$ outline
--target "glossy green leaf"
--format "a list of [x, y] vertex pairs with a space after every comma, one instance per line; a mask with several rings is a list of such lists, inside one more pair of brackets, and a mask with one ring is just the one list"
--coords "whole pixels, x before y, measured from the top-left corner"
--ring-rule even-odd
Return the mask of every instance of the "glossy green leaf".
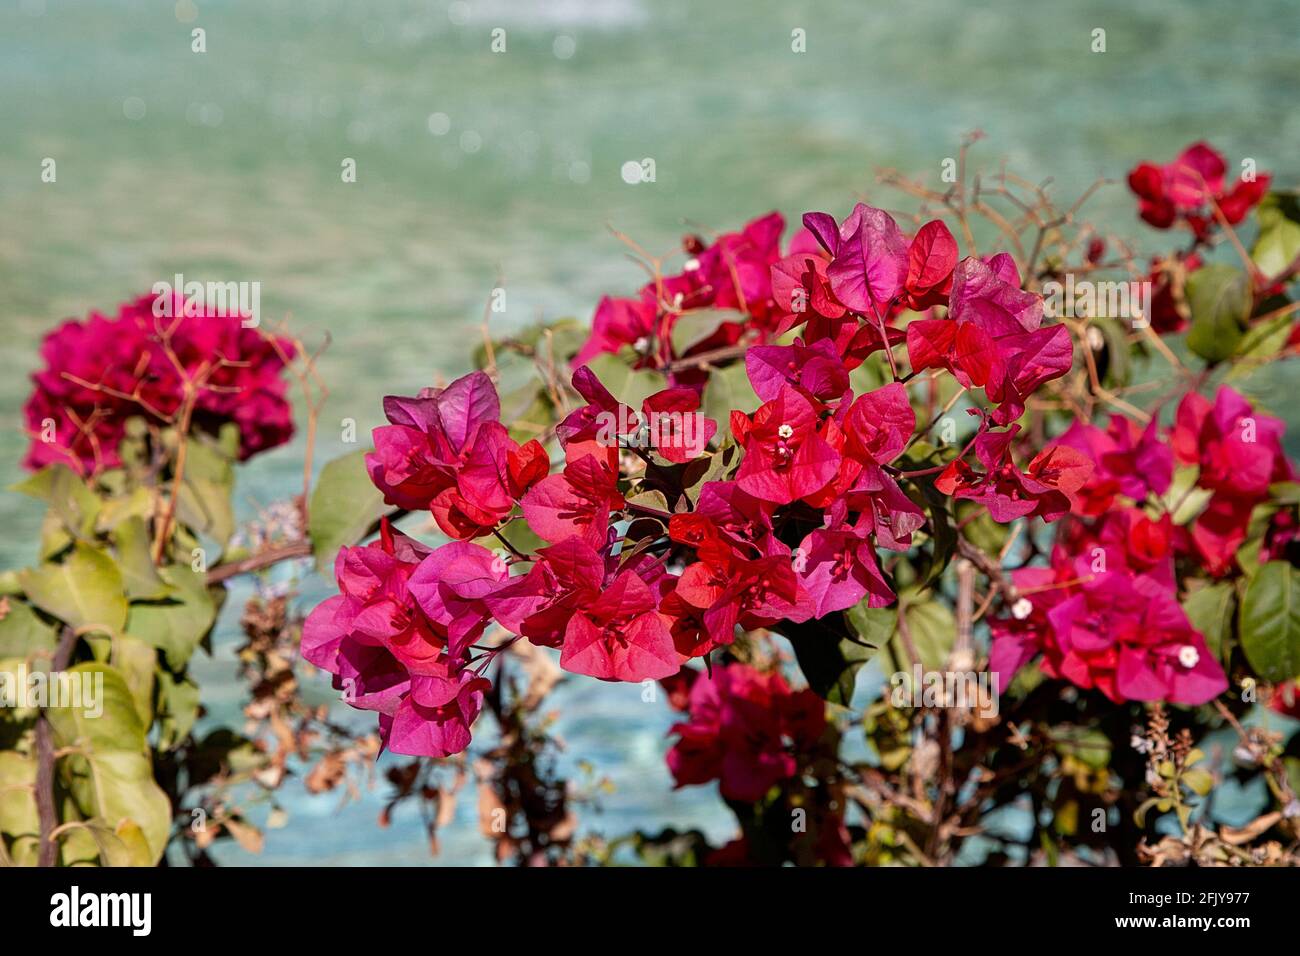
[[354, 545], [361, 540], [378, 519], [390, 509], [384, 503], [382, 494], [371, 482], [365, 467], [365, 451], [358, 451], [333, 460], [324, 466], [312, 494], [310, 508], [309, 533], [318, 569], [326, 570], [341, 547]]
[[1269, 681], [1280, 682], [1300, 675], [1300, 572], [1285, 561], [1272, 561], [1260, 567], [1247, 586], [1242, 602], [1239, 625], [1242, 647], [1248, 661], [1259, 677]]
[[1192, 626], [1202, 633], [1210, 650], [1220, 662], [1226, 664], [1232, 648], [1232, 630], [1236, 601], [1234, 586], [1228, 582], [1217, 582], [1193, 592], [1181, 604]]
[[1250, 281], [1245, 271], [1221, 264], [1209, 264], [1192, 273], [1187, 279], [1186, 296], [1191, 315], [1191, 325], [1187, 338], [1187, 347], [1211, 363], [1229, 358], [1236, 350], [1252, 305]]

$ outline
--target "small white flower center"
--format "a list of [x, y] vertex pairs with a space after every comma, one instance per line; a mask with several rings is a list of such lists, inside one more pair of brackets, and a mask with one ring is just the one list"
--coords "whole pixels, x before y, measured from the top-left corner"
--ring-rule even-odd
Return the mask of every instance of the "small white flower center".
[[1018, 620], [1024, 620], [1032, 613], [1033, 605], [1029, 598], [1021, 597], [1012, 605], [1011, 612], [1014, 618]]
[[1184, 645], [1179, 649], [1178, 656], [1179, 663], [1186, 668], [1191, 668], [1197, 665], [1199, 661], [1199, 654], [1196, 648], [1191, 645]]
[[778, 435], [784, 439], [788, 439], [792, 437], [794, 433], [792, 426], [788, 424], [781, 424], [778, 429]]

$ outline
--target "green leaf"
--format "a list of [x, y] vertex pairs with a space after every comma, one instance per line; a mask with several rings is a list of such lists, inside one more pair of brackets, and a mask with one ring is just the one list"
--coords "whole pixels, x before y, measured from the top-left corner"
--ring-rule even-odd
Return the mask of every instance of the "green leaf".
[[1165, 510], [1170, 512], [1174, 523], [1181, 526], [1190, 522], [1201, 513], [1213, 494], [1212, 490], [1195, 487], [1199, 476], [1199, 466], [1180, 466], [1175, 468], [1171, 484], [1161, 499]]
[[1067, 725], [1059, 725], [1052, 728], [1051, 733], [1052, 742], [1059, 754], [1073, 757], [1092, 769], [1103, 769], [1109, 765], [1113, 746], [1106, 734], [1097, 729]]
[[[926, 670], [939, 671], [945, 667], [956, 638], [956, 621], [950, 609], [930, 595], [918, 597], [918, 591], [900, 596], [905, 608], [903, 615], [913, 645], [920, 662]], [[903, 638], [901, 627], [895, 633], [892, 645], [895, 660], [904, 666], [910, 666], [912, 659]]]
[[62, 526], [72, 535], [84, 540], [89, 540], [93, 534], [96, 519], [102, 502], [77, 474], [65, 464], [55, 462], [24, 481], [14, 485], [10, 489], [47, 502]]
[[703, 391], [702, 410], [705, 416], [716, 421], [720, 432], [729, 432], [730, 413], [733, 409], [751, 413], [761, 404], [749, 381], [744, 362], [737, 362], [725, 367], [713, 369]]
[[[76, 754], [65, 758], [62, 768], [68, 789], [81, 811], [113, 829], [130, 829], [132, 824], [141, 831], [148, 853], [147, 865], [153, 866], [161, 859], [171, 832], [171, 804], [166, 794], [153, 779], [151, 761], [147, 755], [123, 751], [95, 751], [87, 755]], [[101, 836], [100, 851], [110, 864], [125, 865], [122, 856], [130, 856], [130, 850], [106, 847]]]
[[156, 600], [166, 596], [169, 589], [159, 574], [152, 559], [149, 535], [144, 520], [138, 516], [131, 516], [122, 521], [112, 534], [117, 547], [118, 563], [125, 583], [127, 596], [132, 599]]
[[365, 467], [365, 451], [358, 451], [333, 460], [324, 466], [312, 494], [309, 513], [309, 533], [318, 569], [326, 570], [341, 547], [355, 545], [387, 510], [382, 493], [371, 482]]
[[[887, 640], [894, 618], [894, 610], [868, 609], [863, 606], [849, 610], [845, 615], [836, 614], [797, 625], [786, 622], [781, 632], [791, 641], [800, 668], [811, 689], [825, 700], [844, 706], [849, 706], [853, 695], [857, 673], [864, 664], [871, 660]], [[888, 624], [883, 623], [882, 614], [888, 619]]]
[[1188, 349], [1212, 363], [1229, 358], [1236, 350], [1252, 305], [1250, 280], [1243, 270], [1220, 264], [1209, 264], [1188, 276], [1185, 295], [1191, 312], [1191, 326], [1187, 338]]
[[104, 551], [79, 544], [61, 564], [48, 563], [23, 572], [20, 579], [32, 604], [75, 628], [91, 626], [103, 628], [112, 633], [119, 632], [126, 622], [127, 606], [122, 575], [117, 565]]
[[522, 387], [501, 396], [501, 421], [507, 423], [510, 437], [520, 443], [537, 438], [549, 428], [554, 420], [554, 411], [544, 389], [534, 380]]
[[1232, 649], [1232, 624], [1236, 604], [1234, 586], [1228, 582], [1217, 582], [1191, 593], [1181, 604], [1192, 626], [1203, 634], [1210, 650], [1219, 661], [1226, 665]]
[[34, 793], [36, 773], [36, 761], [15, 751], [0, 751], [0, 833], [9, 837], [8, 846], [9, 855], [17, 865], [35, 865], [38, 857], [39, 837], [39, 818]]
[[[1241, 338], [1236, 350], [1236, 356], [1243, 359], [1266, 360], [1276, 356], [1284, 347], [1290, 334], [1294, 316], [1288, 313], [1279, 315], [1250, 327]], [[1234, 367], [1230, 377], [1244, 373], [1246, 367]]]
[[1300, 211], [1294, 194], [1270, 193], [1261, 203], [1257, 212], [1260, 228], [1259, 236], [1251, 252], [1251, 258], [1265, 276], [1271, 278], [1282, 272], [1300, 253]]
[[123, 522], [132, 517], [137, 517], [147, 523], [154, 513], [154, 501], [148, 489], [144, 487], [135, 487], [132, 491], [119, 497], [110, 498], [104, 501], [96, 523], [96, 530], [102, 533], [111, 533]]
[[1186, 771], [1182, 777], [1182, 782], [1196, 794], [1203, 797], [1209, 794], [1213, 786], [1214, 780], [1213, 775], [1208, 771], [1200, 768]]
[[52, 653], [57, 644], [57, 632], [54, 627], [46, 623], [24, 602], [10, 598], [7, 614], [0, 621], [0, 658], [25, 658], [37, 651], [48, 651]]
[[205, 576], [182, 565], [172, 565], [160, 569], [161, 576], [172, 588], [169, 598], [155, 602], [136, 602], [131, 604], [126, 627], [127, 633], [164, 653], [168, 665], [175, 673], [180, 671], [213, 625], [217, 610], [213, 597], [207, 588]]
[[602, 383], [617, 400], [639, 412], [645, 399], [667, 387], [667, 379], [662, 373], [647, 369], [635, 369], [620, 356], [603, 352], [586, 364]]
[[96, 693], [84, 695], [80, 706], [51, 707], [46, 710], [58, 746], [77, 750], [60, 761], [59, 771], [78, 808], [89, 818], [95, 818], [114, 831], [127, 819], [141, 828], [150, 851], [150, 865], [160, 859], [170, 833], [170, 800], [152, 778], [152, 763], [146, 747], [146, 728], [139, 718], [130, 688], [120, 671], [105, 665], [92, 663], [75, 665], [67, 673], [81, 677], [83, 687], [99, 685]]
[[186, 526], [217, 541], [223, 548], [232, 535], [235, 527], [232, 499], [234, 472], [230, 462], [220, 451], [206, 443], [192, 438], [188, 443], [186, 465], [181, 488], [177, 498], [177, 519]]
[[1259, 677], [1272, 682], [1281, 682], [1300, 675], [1300, 572], [1284, 561], [1271, 561], [1262, 566], [1248, 584], [1242, 602], [1239, 625], [1242, 647], [1248, 661]]
[[200, 701], [200, 693], [198, 685], [188, 677], [177, 677], [167, 671], [159, 671], [157, 688], [159, 728], [158, 748], [165, 751], [173, 749], [185, 741], [192, 729], [197, 718]]
[[125, 635], [112, 639], [112, 666], [121, 673], [131, 693], [139, 719], [144, 727], [148, 728], [153, 722], [154, 682], [158, 651], [144, 641]]
[[146, 747], [146, 727], [140, 719], [128, 682], [120, 671], [106, 664], [90, 662], [71, 666], [66, 672], [82, 689], [81, 706], [64, 701], [64, 706], [46, 708], [46, 714], [61, 746], [74, 746], [80, 743], [106, 751], [122, 750], [142, 754]]
[[683, 313], [674, 323], [670, 337], [674, 354], [679, 357], [683, 356], [693, 347], [701, 343], [714, 334], [723, 323], [728, 322], [742, 324], [746, 321], [745, 316], [738, 312], [730, 310], [700, 310]]

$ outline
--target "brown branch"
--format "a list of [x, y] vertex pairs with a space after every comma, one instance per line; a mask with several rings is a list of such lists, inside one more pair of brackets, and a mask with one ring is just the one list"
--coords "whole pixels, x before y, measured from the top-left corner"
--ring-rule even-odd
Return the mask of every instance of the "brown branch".
[[208, 572], [206, 579], [208, 585], [217, 584], [237, 575], [258, 571], [284, 561], [307, 557], [312, 554], [312, 547], [309, 541], [305, 539], [282, 547], [269, 549], [244, 559], [220, 565]]
[[[35, 796], [38, 814], [39, 836], [38, 863], [41, 867], [54, 867], [57, 856], [57, 845], [52, 837], [59, 821], [54, 796], [54, 774], [56, 757], [53, 745], [53, 731], [43, 708], [37, 718], [35, 729], [37, 757], [37, 768], [35, 784]], [[51, 673], [66, 670], [77, 639], [76, 631], [66, 624], [51, 661]]]
[[669, 372], [697, 368], [702, 368], [743, 357], [750, 346], [746, 344], [723, 347], [675, 360], [664, 366], [663, 370]]

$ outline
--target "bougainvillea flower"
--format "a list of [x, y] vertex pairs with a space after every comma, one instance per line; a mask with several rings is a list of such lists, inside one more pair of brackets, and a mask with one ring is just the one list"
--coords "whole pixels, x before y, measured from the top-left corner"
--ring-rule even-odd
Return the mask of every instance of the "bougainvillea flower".
[[710, 293], [708, 306], [719, 309], [734, 309], [748, 313], [761, 321], [767, 318], [772, 306], [771, 267], [780, 257], [779, 239], [784, 229], [784, 219], [779, 213], [773, 212], [749, 222], [739, 233], [728, 233], [721, 236], [697, 256], [694, 271], [704, 289]]
[[1191, 526], [1191, 540], [1204, 567], [1213, 575], [1223, 575], [1235, 566], [1237, 549], [1245, 542], [1253, 507], [1268, 498], [1270, 484], [1291, 479], [1295, 473], [1281, 446], [1283, 423], [1274, 417], [1256, 412], [1245, 398], [1227, 386], [1221, 386], [1213, 403], [1196, 393], [1187, 393], [1178, 407], [1170, 439], [1174, 453], [1181, 463], [1199, 465], [1197, 484], [1214, 492], [1209, 502]]
[[941, 220], [932, 220], [922, 226], [911, 241], [908, 251], [908, 267], [904, 282], [903, 302], [908, 308], [919, 311], [938, 305], [948, 304], [953, 272], [958, 260], [958, 246], [948, 227]]
[[409, 591], [409, 581], [419, 564], [395, 555], [380, 541], [367, 546], [341, 549], [336, 564], [336, 574], [340, 590], [353, 604], [351, 633], [365, 643], [384, 647], [412, 674], [445, 674], [448, 666], [447, 631], [426, 617]]
[[808, 213], [803, 222], [832, 257], [826, 272], [835, 297], [848, 308], [863, 315], [884, 318], [893, 301], [903, 289], [909, 268], [908, 243], [892, 217], [882, 210], [858, 203], [843, 223], [836, 227], [833, 218], [825, 213]]
[[353, 707], [379, 712], [381, 740], [397, 753], [442, 757], [464, 750], [470, 740], [469, 728], [478, 714], [489, 682], [464, 670], [464, 647], [482, 630], [484, 615], [483, 597], [500, 582], [505, 570], [486, 561], [493, 555], [476, 545], [457, 542], [432, 551], [383, 523], [380, 540], [364, 547], [341, 549], [335, 567], [341, 593], [319, 604], [304, 623], [301, 647], [304, 659], [334, 674], [334, 686], [344, 691], [344, 700]]
[[842, 397], [849, 387], [849, 375], [832, 342], [825, 340], [814, 342], [807, 346], [798, 340], [791, 346], [754, 346], [746, 352], [745, 360], [748, 377], [756, 393], [763, 402], [775, 400], [783, 386], [790, 385], [811, 399], [821, 402], [833, 401]]
[[815, 530], [806, 537], [795, 552], [794, 569], [813, 606], [813, 617], [820, 618], [832, 612], [852, 607], [866, 597], [869, 607], [884, 607], [894, 602], [896, 596], [881, 572], [873, 544], [867, 534], [842, 525], [839, 529], [825, 528]]
[[1072, 563], [1085, 556], [1090, 571], [1093, 566], [1110, 570], [1126, 570], [1135, 575], [1140, 574], [1153, 578], [1172, 590], [1174, 586], [1174, 555], [1181, 549], [1185, 550], [1185, 532], [1173, 524], [1171, 516], [1165, 512], [1153, 518], [1140, 508], [1111, 508], [1094, 523], [1069, 522], [1061, 529], [1053, 553], [1053, 564]]
[[521, 500], [520, 505], [530, 528], [547, 542], [558, 542], [575, 535], [594, 547], [602, 546], [608, 533], [611, 510], [624, 507], [625, 501], [617, 486], [617, 473], [605, 462], [589, 455], [566, 465], [563, 472], [546, 477], [532, 488]]
[[845, 454], [864, 464], [884, 465], [892, 462], [902, 453], [915, 430], [916, 419], [905, 388], [901, 383], [891, 383], [857, 397], [850, 408], [844, 423], [846, 438]]
[[496, 621], [512, 633], [525, 635], [533, 642], [545, 646], [559, 646], [574, 608], [595, 598], [605, 585], [608, 574], [608, 557], [577, 536], [571, 536], [554, 545], [539, 550], [537, 559], [527, 573], [513, 578], [484, 597], [484, 602]]
[[773, 400], [764, 403], [736, 436], [744, 445], [745, 456], [736, 478], [738, 486], [749, 495], [776, 504], [785, 504], [816, 493], [835, 479], [841, 459], [839, 453], [817, 433], [817, 415], [809, 401], [791, 386], [784, 385]]
[[1073, 509], [1077, 514], [1094, 517], [1105, 513], [1112, 507], [1116, 495], [1123, 495], [1137, 502], [1143, 502], [1149, 493], [1164, 494], [1170, 486], [1173, 470], [1173, 452], [1158, 432], [1158, 423], [1154, 418], [1144, 429], [1122, 415], [1112, 415], [1106, 430], [1081, 421], [1074, 422], [1069, 429], [1055, 440], [1054, 444], [1072, 448], [1089, 457], [1095, 466], [1087, 482], [1073, 496]]
[[405, 667], [385, 648], [366, 643], [352, 634], [353, 607], [345, 595], [335, 595], [316, 607], [303, 624], [301, 650], [304, 660], [332, 674], [334, 688], [344, 692], [344, 699], [349, 705], [358, 709], [390, 713], [394, 712], [404, 694], [409, 690], [410, 676]]
[[772, 533], [773, 504], [746, 493], [735, 481], [716, 481], [706, 483], [702, 486], [696, 503], [695, 514], [708, 521], [737, 545], [746, 543], [755, 545], [760, 552], [765, 552], [764, 543]]
[[386, 396], [383, 409], [390, 424], [373, 430], [375, 451], [366, 456], [367, 469], [375, 486], [384, 492], [386, 502], [410, 510], [427, 510], [438, 493], [455, 485], [457, 472], [469, 456], [481, 426], [499, 424], [500, 404], [494, 384], [485, 372], [477, 371], [463, 377], [444, 388], [423, 390], [416, 397]]
[[1059, 673], [1081, 687], [1095, 686], [1113, 700], [1159, 700], [1188, 705], [1202, 704], [1228, 689], [1227, 678], [1199, 632], [1192, 628], [1172, 591], [1146, 577], [1109, 572], [1082, 582], [1076, 592], [1058, 604], [1047, 613], [1060, 656]]
[[549, 460], [542, 446], [534, 440], [522, 448], [510, 438], [504, 425], [498, 422], [485, 422], [477, 430], [454, 473], [455, 484], [440, 491], [429, 504], [429, 509], [442, 532], [455, 539], [468, 539], [486, 535], [510, 514], [517, 500], [549, 471]]
[[730, 557], [722, 561], [702, 560], [688, 566], [677, 581], [676, 593], [682, 600], [703, 611], [703, 623], [710, 639], [717, 644], [731, 644], [736, 624], [747, 630], [770, 626], [784, 620], [799, 622], [808, 620], [813, 614], [812, 600], [800, 584], [789, 555], [775, 554], [753, 559]]
[[1176, 288], [1180, 297], [1187, 276], [1201, 268], [1204, 263], [1199, 254], [1192, 252], [1173, 256], [1165, 260], [1153, 259], [1150, 272], [1147, 277], [1152, 287], [1149, 320], [1152, 328], [1157, 334], [1164, 335], [1183, 331], [1189, 325], [1189, 317], [1185, 309], [1180, 309], [1175, 293]]
[[1026, 397], [1046, 382], [1068, 372], [1074, 355], [1068, 329], [1062, 325], [1042, 327], [1043, 305], [1041, 297], [1021, 290], [1018, 272], [1011, 257], [1001, 253], [986, 263], [970, 257], [961, 261], [954, 270], [948, 319], [916, 319], [907, 326], [907, 348], [913, 369], [948, 368], [965, 387], [983, 387], [990, 400], [997, 405], [992, 418], [998, 424], [1007, 424], [1022, 415]]
[[[1014, 586], [1034, 592], [1019, 601], [1011, 617], [992, 621], [993, 645], [989, 668], [999, 674], [1004, 689], [1017, 669], [1041, 652], [1041, 668], [1048, 677], [1066, 679], [1085, 689], [1096, 688], [1112, 700], [1160, 700], [1189, 705], [1202, 704], [1228, 689], [1226, 676], [1199, 633], [1191, 627], [1171, 587], [1150, 577], [1116, 569], [1062, 581], [1071, 571], [1060, 569], [1027, 569], [1012, 573]], [[1075, 563], [1074, 573], [1087, 569], [1086, 558]]]
[[793, 692], [779, 672], [761, 673], [744, 664], [733, 663], [696, 678], [690, 689], [688, 718], [670, 730], [680, 737], [666, 758], [677, 787], [719, 780], [723, 798], [751, 802], [761, 799], [771, 787], [797, 773], [801, 757], [813, 748], [825, 727], [824, 703], [809, 690]]
[[[381, 738], [385, 747], [396, 754], [442, 758], [464, 751], [471, 741], [471, 727], [482, 709], [484, 694], [491, 686], [489, 680], [466, 671], [461, 671], [454, 686], [454, 695], [447, 699], [444, 683], [420, 678], [413, 678], [410, 692], [404, 697], [392, 715], [381, 714], [379, 720]], [[421, 691], [436, 688], [428, 697]]]
[[1269, 483], [1290, 479], [1293, 471], [1280, 445], [1285, 425], [1275, 417], [1255, 412], [1248, 400], [1228, 386], [1221, 386], [1212, 404], [1198, 393], [1187, 393], [1177, 409], [1171, 440], [1174, 452], [1181, 462], [1200, 465], [1199, 485], [1231, 496], [1250, 498], [1267, 495]]
[[992, 518], [999, 523], [1007, 523], [1023, 517], [1038, 516], [1049, 522], [1054, 521], [1069, 511], [1071, 498], [1088, 480], [1093, 466], [1087, 456], [1069, 447], [1055, 446], [1042, 452], [1032, 460], [1026, 472], [1021, 472], [1011, 456], [1011, 444], [1020, 427], [1013, 426], [1004, 432], [985, 431], [974, 440], [974, 452], [986, 471], [978, 473], [961, 458], [953, 460], [935, 481], [935, 487], [943, 493], [959, 499], [970, 499], [987, 507]]
[[118, 451], [128, 418], [138, 416], [157, 423], [174, 418], [184, 401], [185, 377], [202, 377], [193, 412], [193, 426], [214, 434], [228, 421], [238, 426], [240, 460], [287, 442], [294, 432], [283, 361], [297, 353], [290, 340], [276, 340], [244, 324], [242, 315], [221, 313], [176, 296], [171, 304], [172, 319], [154, 317], [155, 295], [148, 295], [123, 304], [114, 319], [95, 312], [84, 322], [68, 321], [47, 335], [40, 350], [46, 366], [32, 376], [35, 388], [24, 408], [24, 419], [33, 439], [23, 463], [30, 470], [58, 461], [86, 475], [122, 464]]
[[666, 677], [680, 669], [681, 660], [674, 645], [667, 618], [658, 612], [656, 596], [635, 571], [622, 571], [592, 600], [577, 607], [566, 627], [559, 666], [568, 671], [606, 680], [635, 682]]
[[[1005, 691], [1015, 674], [1038, 655], [1048, 653], [1049, 647], [1055, 648], [1049, 640], [1052, 631], [1048, 616], [1049, 611], [1068, 596], [1067, 584], [1074, 578], [1072, 568], [1067, 564], [1057, 566], [1016, 568], [1009, 573], [1011, 584], [1018, 591], [1030, 591], [1030, 595], [1017, 598], [1008, 615], [991, 619], [989, 625], [992, 639], [988, 670], [998, 678], [1000, 691]], [[1052, 666], [1045, 660], [1044, 669]]]
[[1258, 173], [1250, 179], [1239, 179], [1230, 192], [1224, 192], [1226, 166], [1222, 155], [1204, 142], [1197, 142], [1186, 148], [1173, 162], [1162, 166], [1143, 162], [1128, 174], [1129, 187], [1139, 198], [1140, 217], [1156, 228], [1170, 228], [1180, 216], [1186, 221], [1200, 240], [1206, 238], [1215, 219], [1209, 208], [1211, 202], [1216, 204], [1230, 224], [1237, 224], [1268, 192], [1272, 177], [1266, 173]]
[[488, 549], [470, 542], [456, 541], [435, 549], [421, 561], [407, 583], [407, 589], [430, 622], [446, 630], [449, 641], [448, 652], [454, 658], [460, 657], [468, 645], [482, 633], [491, 613], [484, 599], [493, 593], [507, 577], [508, 569], [503, 559]]
[[623, 346], [629, 346], [643, 355], [653, 349], [656, 333], [656, 311], [654, 302], [643, 297], [639, 299], [613, 298], [606, 296], [601, 299], [593, 316], [591, 334], [573, 360], [574, 367], [585, 365], [601, 353], [617, 353]]
[[[700, 396], [698, 391], [684, 387], [671, 387], [648, 396], [643, 402], [639, 413], [618, 401], [599, 380], [589, 367], [584, 366], [575, 371], [572, 380], [574, 387], [588, 403], [569, 414], [556, 428], [557, 436], [568, 450], [572, 446], [586, 447], [589, 442], [602, 449], [625, 447], [653, 449], [668, 461], [682, 463], [700, 456], [716, 432], [718, 423], [699, 414]], [[606, 459], [617, 461], [616, 453]]]
[[848, 310], [834, 295], [827, 275], [828, 259], [815, 253], [798, 253], [787, 256], [773, 264], [771, 273], [772, 295], [778, 314], [782, 318], [777, 330], [784, 331], [816, 316], [826, 319], [842, 319]]

